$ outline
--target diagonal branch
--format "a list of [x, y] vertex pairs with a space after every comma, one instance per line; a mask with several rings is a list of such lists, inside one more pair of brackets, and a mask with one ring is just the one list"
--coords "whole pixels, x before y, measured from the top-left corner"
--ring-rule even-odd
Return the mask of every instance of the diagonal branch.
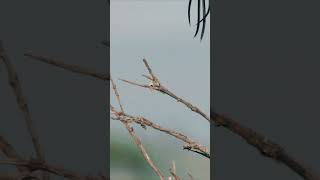
[[144, 128], [146, 128], [146, 126], [151, 127], [156, 130], [163, 132], [180, 140], [186, 143], [183, 147], [183, 148], [197, 153], [200, 154], [205, 157], [210, 158], [210, 153], [207, 148], [194, 140], [193, 140], [185, 135], [176, 131], [162, 127], [143, 117], [137, 117], [124, 113], [117, 112], [115, 109], [114, 111], [121, 115], [114, 119], [115, 120], [125, 121], [134, 122], [140, 125]]
[[[6, 157], [11, 159], [22, 160], [22, 158], [20, 156], [15, 150], [12, 146], [4, 137], [0, 135], [0, 150]], [[23, 174], [28, 174], [30, 173], [29, 169], [23, 166], [17, 166], [18, 171], [22, 173]]]
[[172, 165], [169, 170], [170, 170], [170, 174], [173, 176], [174, 180], [180, 180], [180, 178], [176, 173], [176, 166], [174, 161], [172, 161]]
[[165, 180], [165, 179], [158, 167], [155, 164], [150, 157], [142, 144], [140, 139], [135, 133], [133, 127], [130, 126], [129, 123], [125, 122], [123, 122], [124, 125], [133, 139], [135, 143], [140, 151], [144, 158], [155, 172], [158, 176], [159, 176], [160, 180]]
[[61, 68], [72, 72], [89, 76], [102, 80], [107, 81], [110, 79], [109, 75], [102, 73], [95, 72], [91, 70], [75, 65], [73, 65], [67, 64], [61, 61], [52, 59], [44, 56], [38, 55], [35, 54], [31, 52], [28, 52], [24, 54], [27, 57], [29, 57], [35, 60], [45, 63]]
[[265, 137], [251, 129], [247, 128], [235, 121], [231, 119], [212, 111], [210, 116], [211, 120], [215, 122], [217, 126], [223, 127], [247, 141], [247, 143], [254, 147], [260, 151], [262, 155], [270, 158], [285, 165], [302, 177], [307, 180], [320, 180], [320, 179], [315, 173], [291, 156], [279, 145], [269, 140]]
[[45, 162], [44, 153], [41, 147], [38, 135], [35, 128], [34, 127], [30, 112], [28, 107], [27, 102], [23, 94], [23, 93], [20, 81], [19, 82], [18, 76], [14, 67], [9, 60], [4, 48], [2, 42], [0, 42], [0, 58], [4, 64], [7, 70], [9, 83], [16, 97], [16, 100], [20, 109], [23, 113], [27, 126], [29, 132], [31, 136], [34, 148], [38, 158], [42, 161]]
[[119, 106], [121, 110], [121, 113], [125, 114], [123, 113], [125, 113], [124, 110], [123, 106], [121, 102], [120, 96], [115, 83], [112, 78], [110, 78], [114, 92]]
[[196, 106], [186, 100], [183, 99], [172, 92], [164, 86], [162, 85], [158, 79], [153, 73], [150, 67], [145, 59], [143, 61], [148, 70], [150, 75], [152, 78], [151, 82], [149, 85], [145, 84], [141, 84], [137, 83], [122, 79], [119, 80], [122, 80], [124, 82], [137, 86], [141, 87], [155, 90], [167, 95], [175, 99], [186, 106], [191, 110], [199, 114], [209, 122], [210, 122], [210, 120], [208, 116], [201, 110]]
[[[133, 139], [136, 145], [140, 151], [144, 158], [160, 179], [161, 180], [165, 180], [165, 179], [160, 170], [155, 164], [150, 157], [142, 144], [140, 139], [135, 133], [133, 127], [131, 127], [129, 121], [121, 119], [120, 121], [122, 122], [129, 133], [130, 135]], [[119, 120], [123, 113], [124, 115], [123, 105], [122, 107], [120, 96], [118, 92], [115, 84], [111, 77], [110, 79], [111, 79], [113, 89], [115, 94], [117, 98], [118, 103], [121, 108], [121, 112], [119, 113], [116, 111], [114, 107], [110, 105], [111, 110], [114, 115], [118, 118], [119, 118]]]

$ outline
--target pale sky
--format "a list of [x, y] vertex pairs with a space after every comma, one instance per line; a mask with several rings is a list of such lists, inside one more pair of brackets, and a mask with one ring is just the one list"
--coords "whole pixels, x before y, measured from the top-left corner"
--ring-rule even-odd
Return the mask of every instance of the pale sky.
[[[111, 74], [114, 79], [122, 78], [138, 82], [145, 83], [145, 79], [140, 75], [147, 73], [143, 63], [141, 59], [146, 58], [154, 72], [160, 79], [163, 84], [178, 95], [193, 103], [203, 110], [209, 115], [210, 93], [210, 24], [208, 23], [204, 39], [200, 42], [199, 37], [193, 38], [195, 30], [195, 21], [191, 28], [188, 23], [187, 12], [188, 1], [162, 2], [164, 1], [141, 2], [126, 2], [122, 0], [120, 1], [111, 1], [111, 20], [110, 39], [111, 47], [110, 51], [111, 55]], [[125, 84], [117, 80], [116, 82], [122, 98], [123, 103], [127, 112], [136, 115], [144, 116], [165, 127], [170, 127], [183, 133], [209, 147], [210, 139], [210, 130], [209, 123], [199, 115], [194, 113], [181, 104], [169, 97], [155, 92]], [[147, 131], [137, 127], [136, 130], [146, 144], [154, 144], [155, 139], [164, 143], [167, 141], [175, 143], [176, 141], [164, 134], [149, 130]], [[203, 163], [209, 168], [203, 172], [198, 172], [199, 178], [208, 179], [210, 161], [199, 157], [191, 157], [185, 161], [198, 161], [197, 165]], [[127, 136], [127, 134], [120, 123], [111, 121], [111, 134], [116, 133], [120, 135]], [[191, 165], [187, 167], [197, 173], [198, 167], [192, 167], [192, 163], [186, 163]], [[111, 93], [111, 103], [116, 105], [114, 95]], [[168, 155], [168, 163], [175, 158]], [[179, 146], [170, 149], [178, 148], [182, 148]], [[190, 156], [187, 151], [185, 155]]]

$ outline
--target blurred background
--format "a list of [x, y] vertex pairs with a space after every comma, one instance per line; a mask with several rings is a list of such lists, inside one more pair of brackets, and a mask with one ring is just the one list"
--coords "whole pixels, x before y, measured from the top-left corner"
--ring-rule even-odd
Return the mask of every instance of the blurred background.
[[[107, 2], [103, 0], [91, 1], [84, 0], [52, 1], [32, 0], [28, 1], [10, 0], [1, 0], [0, 17], [1, 24], [0, 37], [11, 61], [17, 72], [22, 85], [23, 92], [28, 104], [35, 127], [39, 135], [40, 141], [48, 163], [60, 167], [85, 175], [89, 174], [94, 175], [101, 173], [106, 174], [108, 160], [107, 133], [109, 123], [106, 119], [107, 114], [106, 110], [109, 100], [105, 83], [96, 79], [76, 74], [42, 63], [33, 61], [29, 58], [24, 57], [24, 53], [29, 51], [71, 64], [77, 65], [103, 73], [107, 72], [109, 63], [107, 59], [109, 51], [100, 42], [106, 39], [109, 26], [107, 14]], [[18, 107], [15, 97], [8, 83], [7, 72], [1, 61], [0, 66], [0, 134], [7, 139], [21, 156], [27, 159], [35, 156], [30, 136], [27, 130], [23, 114]], [[6, 165], [0, 165], [0, 174], [7, 173], [12, 174], [16, 173], [16, 168]], [[6, 158], [0, 152], [0, 158]], [[64, 179], [56, 177], [52, 179]]]
[[[196, 28], [194, 18], [190, 28], [187, 17], [188, 1], [182, 0], [161, 1], [157, 0], [150, 1], [134, 0], [112, 0], [111, 4], [110, 25], [110, 38], [111, 74], [116, 82], [126, 112], [138, 116], [143, 116], [164, 127], [170, 127], [198, 141], [209, 148], [210, 144], [210, 127], [208, 122], [168, 96], [123, 83], [117, 79], [121, 78], [142, 83], [148, 83], [141, 75], [148, 74], [141, 59], [146, 58], [155, 74], [160, 78], [160, 82], [178, 95], [196, 105], [209, 114], [210, 90], [210, 25], [208, 21], [204, 38], [200, 43], [199, 37], [193, 38]], [[134, 125], [135, 130], [151, 157], [165, 175], [169, 177], [169, 168], [172, 161], [176, 162], [178, 175], [184, 180], [188, 177], [187, 173], [192, 174], [195, 179], [210, 179], [210, 160], [188, 151], [182, 149], [183, 143], [166, 134], [150, 129], [144, 130], [140, 126]], [[126, 130], [120, 122], [110, 120], [110, 144], [111, 152], [110, 157], [111, 179], [133, 180], [158, 179], [143, 158]], [[110, 100], [112, 105], [116, 105], [114, 94], [110, 89]], [[196, 8], [191, 9], [194, 15]]]

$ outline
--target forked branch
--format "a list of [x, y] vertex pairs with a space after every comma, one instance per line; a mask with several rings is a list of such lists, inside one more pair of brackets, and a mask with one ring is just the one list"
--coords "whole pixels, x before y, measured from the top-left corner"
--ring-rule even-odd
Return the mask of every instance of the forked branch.
[[[281, 146], [269, 140], [255, 131], [251, 129], [245, 127], [239, 123], [231, 119], [212, 111], [211, 112], [210, 118], [206, 115], [198, 108], [174, 94], [163, 86], [158, 79], [153, 73], [151, 69], [146, 60], [143, 60], [146, 66], [150, 75], [151, 76], [143, 76], [152, 82], [148, 84], [141, 84], [121, 79], [125, 82], [134, 85], [158, 91], [168, 95], [173, 98], [182, 103], [189, 108], [202, 116], [210, 122], [212, 122], [219, 126], [226, 128], [229, 131], [241, 137], [248, 142], [248, 144], [254, 147], [260, 151], [263, 155], [270, 158], [282, 163], [298, 174], [302, 177], [307, 180], [320, 180], [316, 173], [312, 171], [301, 163], [288, 154]], [[138, 121], [137, 117], [132, 118], [138, 123], [146, 125], [148, 124], [147, 120], [146, 122]], [[78, 73], [85, 75], [89, 74], [82, 72]], [[66, 69], [69, 70], [75, 72], [71, 69]], [[192, 176], [189, 178], [192, 179]]]
[[137, 86], [150, 89], [155, 90], [162, 93], [167, 95], [173, 98], [186, 106], [191, 110], [199, 114], [209, 122], [210, 122], [210, 120], [208, 116], [199, 108], [186, 100], [178, 96], [168, 89], [163, 85], [160, 83], [159, 79], [155, 76], [146, 60], [144, 58], [143, 61], [148, 71], [150, 76], [143, 75], [143, 77], [144, 77], [151, 81], [150, 82], [149, 84], [141, 84], [130, 81], [124, 79], [120, 79], [121, 81]]
[[5, 66], [7, 71], [9, 84], [11, 87], [16, 98], [18, 105], [24, 116], [28, 130], [28, 131], [31, 136], [31, 137], [35, 151], [39, 160], [43, 162], [45, 161], [44, 154], [43, 150], [40, 144], [39, 138], [36, 130], [34, 127], [33, 122], [26, 99], [23, 94], [21, 84], [16, 71], [14, 67], [11, 63], [7, 55], [3, 46], [2, 42], [0, 40], [0, 58], [2, 62], [3, 62]]
[[156, 165], [150, 157], [146, 150], [141, 142], [140, 138], [135, 134], [133, 127], [130, 126], [130, 121], [121, 118], [124, 113], [123, 107], [121, 101], [119, 93], [114, 82], [112, 78], [110, 78], [114, 92], [116, 96], [119, 107], [120, 105], [121, 111], [120, 113], [116, 111], [116, 109], [111, 105], [110, 104], [111, 111], [115, 117], [121, 121], [122, 122], [137, 146], [144, 158], [150, 166], [160, 179], [161, 180], [165, 180], [165, 179], [157, 165]]

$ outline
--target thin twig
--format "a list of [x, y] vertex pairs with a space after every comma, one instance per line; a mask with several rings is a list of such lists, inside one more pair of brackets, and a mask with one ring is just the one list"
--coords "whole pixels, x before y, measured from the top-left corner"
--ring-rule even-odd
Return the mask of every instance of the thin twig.
[[63, 69], [76, 73], [85, 75], [89, 76], [102, 80], [107, 81], [110, 79], [109, 75], [102, 73], [95, 72], [91, 70], [75, 65], [73, 65], [67, 64], [61, 61], [52, 59], [44, 56], [38, 55], [35, 54], [31, 52], [28, 52], [24, 54], [24, 56], [29, 57], [35, 60], [49, 64]]
[[144, 58], [143, 61], [148, 71], [151, 76], [153, 81], [159, 81], [157, 77], [156, 77], [152, 71], [152, 70], [147, 62], [146, 58], [145, 60]]
[[263, 156], [265, 156], [282, 163], [298, 174], [302, 177], [307, 180], [320, 180], [319, 176], [314, 172], [308, 168], [291, 156], [279, 145], [273, 142], [260, 134], [249, 128], [245, 127], [239, 123], [231, 119], [217, 113], [212, 110], [210, 116], [211, 120], [215, 122], [217, 126], [223, 127], [241, 137], [249, 144], [259, 150]]
[[122, 113], [124, 113], [124, 109], [121, 102], [120, 96], [117, 89], [116, 85], [111, 76], [110, 78], [114, 92], [116, 96], [116, 98]]
[[[121, 120], [121, 122], [122, 122], [129, 133], [130, 135], [133, 139], [136, 145], [140, 151], [144, 158], [160, 179], [161, 180], [165, 180], [165, 179], [160, 170], [155, 164], [150, 157], [142, 144], [140, 138], [135, 134], [134, 129], [135, 128], [131, 127], [129, 122], [125, 120]], [[121, 100], [120, 101], [120, 96], [118, 92], [115, 84], [113, 80], [111, 80], [113, 89], [115, 94], [116, 94], [119, 106], [122, 108]], [[113, 106], [110, 105], [110, 106], [112, 113], [117, 117], [115, 118], [120, 118], [124, 113], [123, 108], [121, 111], [121, 113], [118, 113]]]
[[123, 123], [131, 136], [133, 139], [138, 148], [145, 159], [158, 176], [159, 176], [160, 180], [165, 180], [165, 179], [160, 170], [155, 164], [150, 157], [142, 144], [140, 139], [134, 132], [133, 126], [132, 128], [129, 124], [130, 123], [124, 122]]
[[[0, 149], [1, 151], [6, 157], [11, 159], [22, 160], [22, 158], [15, 150], [12, 146], [4, 137], [0, 135]], [[25, 175], [30, 174], [30, 173], [29, 169], [23, 166], [17, 166], [18, 171]]]
[[44, 153], [41, 147], [38, 135], [35, 128], [34, 127], [30, 112], [28, 107], [27, 102], [23, 94], [22, 87], [15, 69], [9, 60], [2, 43], [0, 40], [0, 58], [3, 62], [7, 70], [9, 83], [16, 97], [17, 102], [20, 109], [23, 113], [27, 126], [29, 133], [31, 136], [34, 148], [38, 158], [40, 160], [44, 162], [45, 161], [44, 154]]
[[145, 84], [141, 84], [129, 81], [128, 80], [120, 79], [122, 81], [133, 85], [145, 88], [152, 89], [156, 90], [169, 96], [175, 99], [179, 102], [180, 102], [186, 106], [191, 110], [199, 114], [203, 117], [208, 121], [210, 122], [210, 120], [208, 116], [201, 110], [197, 107], [189, 102], [179, 97], [162, 85], [159, 80], [153, 73], [150, 67], [145, 59], [143, 61], [149, 72], [152, 78], [152, 86]]
[[66, 178], [68, 178], [74, 180], [85, 180], [90, 178], [86, 177], [85, 177], [78, 175], [75, 173], [61, 168], [49, 165], [43, 162], [35, 160], [28, 160], [30, 161], [22, 160], [17, 160], [10, 159], [6, 160], [2, 160], [1, 159], [0, 164], [8, 164], [17, 166], [17, 165], [26, 167], [32, 171], [36, 171], [39, 170], [51, 173], [52, 174]]
[[173, 176], [174, 180], [180, 180], [180, 178], [176, 173], [176, 166], [174, 161], [172, 161], [172, 164], [170, 168], [170, 174]]

